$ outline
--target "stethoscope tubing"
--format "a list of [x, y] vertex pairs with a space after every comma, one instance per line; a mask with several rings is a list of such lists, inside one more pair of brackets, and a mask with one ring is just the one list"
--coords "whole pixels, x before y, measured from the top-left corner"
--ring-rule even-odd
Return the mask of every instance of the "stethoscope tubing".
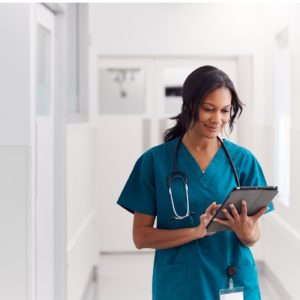
[[[168, 178], [168, 189], [170, 197], [171, 203], [172, 208], [174, 215], [171, 219], [180, 220], [185, 219], [185, 218], [194, 214], [193, 212], [190, 212], [190, 204], [188, 192], [188, 187], [187, 176], [181, 171], [177, 168], [177, 159], [179, 148], [181, 144], [182, 140], [182, 137], [180, 137], [176, 145], [175, 152], [173, 158], [173, 169], [169, 175]], [[187, 209], [185, 214], [183, 215], [179, 215], [176, 209], [174, 202], [171, 185], [172, 185], [172, 179], [173, 181], [176, 177], [181, 179], [184, 183], [186, 196], [186, 207]], [[240, 187], [240, 183], [236, 169], [232, 159], [224, 143], [218, 135], [217, 138], [221, 145], [228, 159], [236, 181], [237, 187]]]

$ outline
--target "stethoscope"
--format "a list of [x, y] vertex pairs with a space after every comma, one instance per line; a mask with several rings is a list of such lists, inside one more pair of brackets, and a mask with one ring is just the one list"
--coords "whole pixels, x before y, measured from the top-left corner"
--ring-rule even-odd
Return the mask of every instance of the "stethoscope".
[[[176, 146], [174, 155], [173, 160], [173, 169], [169, 176], [168, 177], [168, 189], [170, 197], [172, 207], [174, 214], [173, 218], [171, 219], [177, 220], [181, 220], [186, 218], [194, 214], [195, 213], [190, 211], [190, 204], [188, 192], [188, 187], [187, 178], [184, 172], [180, 171], [177, 167], [177, 159], [179, 148], [182, 140], [182, 136], [178, 141]], [[176, 210], [174, 203], [171, 185], [172, 185], [172, 181], [177, 178], [180, 180], [184, 183], [186, 198], [186, 213], [183, 215], [179, 215]], [[221, 146], [225, 152], [231, 166], [235, 179], [238, 188], [239, 186], [240, 188], [240, 183], [236, 169], [232, 159], [221, 138], [217, 137], [218, 140], [221, 144]]]

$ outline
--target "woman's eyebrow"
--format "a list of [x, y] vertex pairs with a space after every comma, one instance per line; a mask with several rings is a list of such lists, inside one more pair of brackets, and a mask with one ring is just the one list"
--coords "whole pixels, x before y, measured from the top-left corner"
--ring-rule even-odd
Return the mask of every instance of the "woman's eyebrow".
[[[215, 105], [208, 102], [203, 102], [203, 105], [209, 105], [215, 107]], [[228, 105], [227, 105], [221, 108], [230, 108], [231, 106], [231, 104], [230, 104]]]
[[209, 105], [214, 106], [214, 105], [208, 102], [203, 102], [203, 106], [204, 104]]

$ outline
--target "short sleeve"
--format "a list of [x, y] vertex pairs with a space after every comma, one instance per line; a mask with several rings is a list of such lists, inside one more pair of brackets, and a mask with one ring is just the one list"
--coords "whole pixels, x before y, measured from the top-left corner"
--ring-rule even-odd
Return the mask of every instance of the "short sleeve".
[[125, 185], [117, 202], [118, 204], [132, 213], [137, 212], [155, 216], [156, 214], [155, 187], [154, 181], [153, 162], [153, 158], [151, 154], [146, 152], [137, 161]]
[[[253, 154], [249, 151], [247, 151], [245, 156], [243, 160], [242, 167], [240, 171], [240, 177], [241, 185], [244, 186], [267, 186], [267, 183], [263, 172], [259, 162], [258, 161]], [[265, 212], [267, 213], [274, 210], [274, 207], [272, 201], [268, 206], [268, 210]]]

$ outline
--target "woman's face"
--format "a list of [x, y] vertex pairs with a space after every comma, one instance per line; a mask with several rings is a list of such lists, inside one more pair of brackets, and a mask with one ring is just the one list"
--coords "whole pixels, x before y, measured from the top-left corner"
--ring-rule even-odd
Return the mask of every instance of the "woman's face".
[[197, 136], [207, 138], [215, 138], [228, 122], [230, 118], [231, 102], [232, 97], [229, 89], [222, 87], [223, 88], [218, 88], [207, 95], [201, 105], [199, 111], [198, 120], [191, 129]]

